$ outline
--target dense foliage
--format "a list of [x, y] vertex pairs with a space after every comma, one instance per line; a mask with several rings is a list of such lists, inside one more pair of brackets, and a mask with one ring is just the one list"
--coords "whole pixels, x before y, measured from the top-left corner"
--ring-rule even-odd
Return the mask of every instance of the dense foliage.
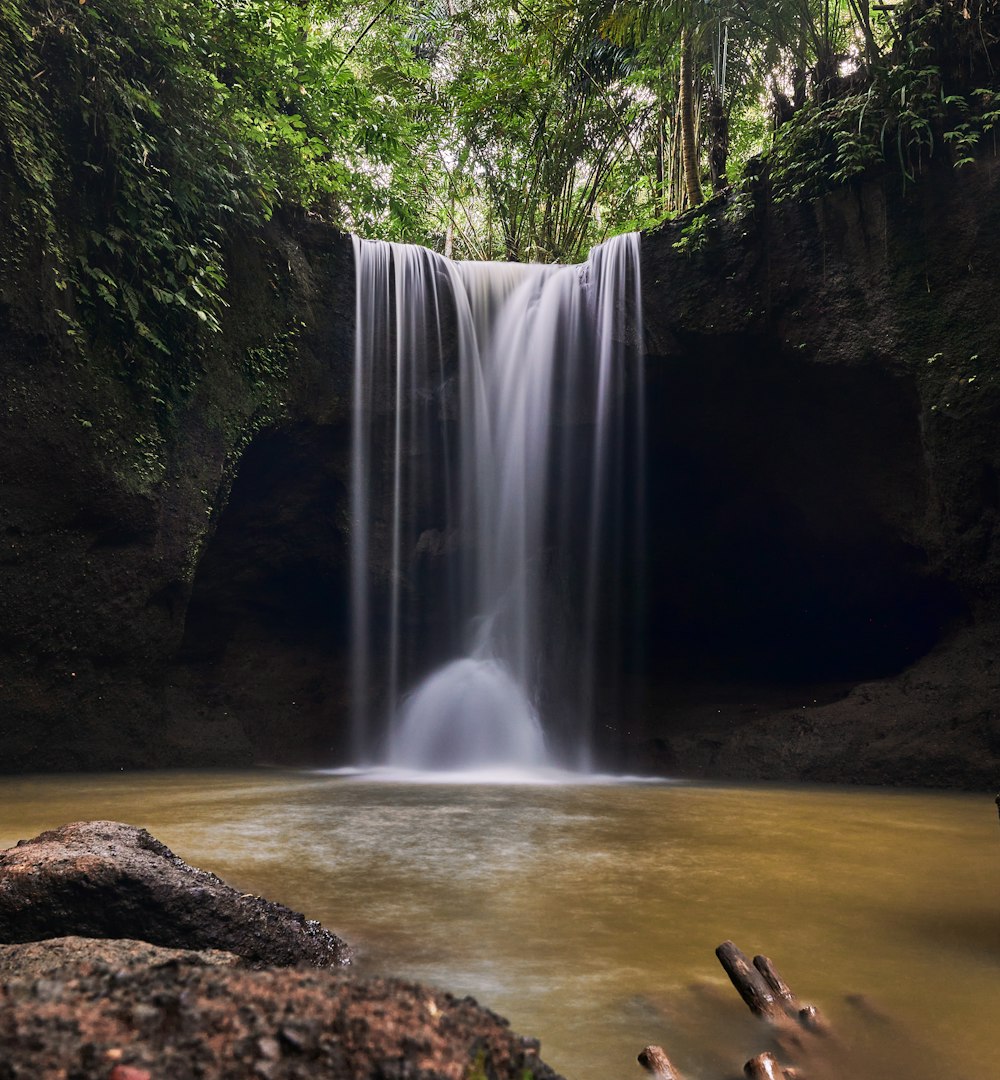
[[[391, 203], [399, 228], [414, 217], [376, 169], [397, 159], [408, 120], [403, 109], [391, 123], [376, 86], [345, 66], [343, 53], [321, 21], [327, 9], [305, 4], [199, 0], [4, 0], [0, 4], [0, 160], [8, 235], [2, 260], [9, 267], [42, 235], [63, 297], [60, 310], [70, 334], [111, 337], [140, 385], [151, 355], [173, 353], [190, 366], [206, 333], [218, 329], [226, 278], [222, 241], [228, 230], [259, 223], [283, 203], [332, 207], [349, 192], [359, 223]], [[190, 371], [177, 367], [171, 391], [182, 392]], [[406, 78], [399, 68], [392, 70], [392, 81]]]
[[773, 192], [776, 199], [813, 197], [881, 163], [892, 167], [904, 185], [913, 181], [935, 153], [943, 153], [955, 168], [972, 164], [983, 135], [992, 136], [1000, 115], [1000, 90], [994, 65], [998, 58], [998, 23], [994, 4], [912, 3], [895, 19], [893, 49], [874, 58], [858, 75], [833, 83], [830, 91], [806, 103], [790, 122], [778, 129], [769, 157]]
[[911, 179], [930, 154], [945, 149], [957, 166], [969, 161], [1000, 115], [995, 75], [997, 4], [978, 0], [914, 0], [897, 6], [845, 0], [351, 0], [0, 0], [0, 170], [7, 231], [0, 272], [42, 237], [62, 295], [61, 311], [68, 333], [110, 339], [138, 386], [157, 355], [183, 357], [149, 392], [180, 395], [223, 310], [226, 278], [223, 238], [235, 228], [258, 225], [284, 204], [308, 208], [365, 235], [418, 241], [466, 258], [573, 259], [611, 232], [655, 224], [735, 182], [750, 156], [762, 154], [776, 197], [809, 197], [883, 161]]

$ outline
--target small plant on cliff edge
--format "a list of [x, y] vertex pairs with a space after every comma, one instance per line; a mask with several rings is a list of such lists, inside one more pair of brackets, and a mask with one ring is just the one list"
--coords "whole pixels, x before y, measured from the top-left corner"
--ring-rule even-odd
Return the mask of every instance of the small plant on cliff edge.
[[969, 164], [982, 134], [993, 131], [1000, 119], [1000, 96], [993, 86], [976, 87], [969, 79], [979, 74], [992, 81], [995, 34], [982, 23], [986, 16], [980, 9], [973, 17], [959, 4], [918, 0], [902, 9], [895, 48], [872, 64], [860, 89], [803, 106], [777, 133], [773, 149], [767, 155], [775, 200], [816, 197], [884, 161], [897, 169], [905, 184], [914, 181], [930, 157], [944, 147], [950, 148], [954, 166]]
[[700, 213], [694, 215], [687, 223], [682, 226], [679, 239], [672, 245], [674, 249], [690, 256], [704, 250], [710, 242], [714, 221], [709, 213]]

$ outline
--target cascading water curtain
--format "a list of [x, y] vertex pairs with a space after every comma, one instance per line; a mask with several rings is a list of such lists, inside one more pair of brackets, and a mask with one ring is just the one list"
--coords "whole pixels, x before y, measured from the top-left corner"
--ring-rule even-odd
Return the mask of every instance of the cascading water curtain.
[[[637, 605], [626, 598], [640, 593], [644, 430], [638, 235], [629, 234], [597, 247], [582, 268], [451, 262], [420, 247], [355, 240], [357, 307], [352, 474], [353, 725], [355, 761], [361, 762], [374, 750], [373, 725], [387, 734], [380, 755], [396, 765], [424, 769], [496, 766], [537, 767], [559, 761], [589, 770], [599, 683], [613, 677], [600, 658], [629, 651], [623, 627], [634, 625]], [[422, 569], [436, 560], [436, 574]]]

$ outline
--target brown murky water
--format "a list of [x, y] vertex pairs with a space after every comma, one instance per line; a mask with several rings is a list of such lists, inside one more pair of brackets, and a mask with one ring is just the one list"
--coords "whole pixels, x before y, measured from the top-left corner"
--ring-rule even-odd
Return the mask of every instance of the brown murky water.
[[[145, 826], [188, 861], [217, 872], [239, 888], [274, 897], [322, 921], [358, 947], [361, 968], [419, 978], [476, 998], [510, 1018], [516, 1030], [540, 1036], [544, 1058], [575, 1080], [641, 1080], [634, 1056], [647, 1042], [661, 1042], [690, 1080], [726, 1080], [767, 1043], [714, 960], [713, 947], [730, 936], [748, 952], [767, 952], [795, 990], [827, 1012], [839, 1035], [832, 1075], [868, 1080], [990, 1080], [999, 1076], [996, 1018], [1000, 1015], [1000, 830], [990, 797], [858, 790], [639, 784], [505, 787], [390, 784], [316, 774], [260, 771], [0, 779], [0, 848], [72, 819], [113, 818]], [[868, 1008], [844, 999], [863, 994]]]

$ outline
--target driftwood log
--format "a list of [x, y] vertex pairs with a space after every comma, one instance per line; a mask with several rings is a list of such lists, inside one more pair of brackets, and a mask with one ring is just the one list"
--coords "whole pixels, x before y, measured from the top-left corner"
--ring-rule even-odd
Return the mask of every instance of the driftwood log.
[[781, 977], [769, 958], [758, 954], [753, 959], [753, 966], [763, 977], [777, 998], [784, 1006], [787, 1012], [798, 1011], [798, 1002], [796, 997]]
[[649, 1045], [640, 1052], [637, 1059], [642, 1067], [657, 1080], [682, 1080], [681, 1076], [670, 1061], [662, 1047], [655, 1045]]
[[769, 1052], [764, 1052], [749, 1060], [744, 1067], [744, 1073], [748, 1080], [785, 1080], [785, 1073], [774, 1056]]
[[727, 940], [717, 947], [716, 955], [735, 988], [753, 1014], [775, 1024], [786, 1017], [787, 1013], [780, 995], [776, 993], [763, 974], [732, 941]]
[[[743, 1072], [747, 1080], [802, 1080], [802, 1073], [789, 1062], [796, 1057], [815, 1058], [815, 1049], [831, 1030], [818, 1010], [812, 1005], [803, 1006], [767, 956], [757, 955], [751, 962], [733, 941], [727, 940], [716, 948], [716, 955], [734, 987], [753, 1014], [765, 1021], [771, 1030], [775, 1049], [782, 1059], [790, 1059], [786, 1065], [771, 1051], [762, 1052], [745, 1063]], [[638, 1062], [657, 1080], [683, 1080], [661, 1046], [649, 1045], [638, 1056]]]

